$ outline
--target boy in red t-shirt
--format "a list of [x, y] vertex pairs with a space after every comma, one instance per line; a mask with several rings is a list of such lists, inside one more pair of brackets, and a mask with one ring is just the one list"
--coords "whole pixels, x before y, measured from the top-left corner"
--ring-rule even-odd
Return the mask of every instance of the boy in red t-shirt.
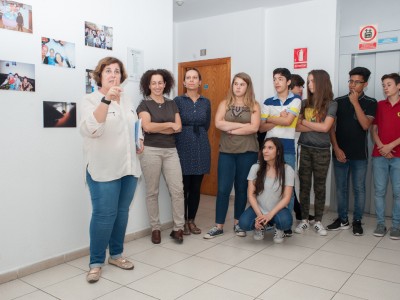
[[399, 95], [400, 87], [400, 76], [396, 73], [391, 73], [383, 76], [381, 80], [384, 92], [387, 97], [386, 99], [378, 102], [376, 117], [373, 124], [371, 132], [373, 140], [375, 143], [372, 155], [372, 161], [374, 182], [375, 194], [375, 205], [377, 220], [377, 226], [373, 234], [376, 236], [381, 237], [386, 234], [385, 219], [385, 200], [387, 185], [390, 176], [393, 192], [392, 227], [390, 230], [390, 239], [400, 240], [400, 99]]

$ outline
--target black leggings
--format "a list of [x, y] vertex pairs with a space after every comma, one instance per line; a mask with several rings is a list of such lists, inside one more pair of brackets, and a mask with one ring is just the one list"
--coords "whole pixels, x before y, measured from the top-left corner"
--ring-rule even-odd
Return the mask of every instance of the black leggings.
[[194, 220], [199, 206], [200, 196], [200, 189], [203, 178], [204, 175], [183, 175], [184, 195], [185, 218], [185, 220]]

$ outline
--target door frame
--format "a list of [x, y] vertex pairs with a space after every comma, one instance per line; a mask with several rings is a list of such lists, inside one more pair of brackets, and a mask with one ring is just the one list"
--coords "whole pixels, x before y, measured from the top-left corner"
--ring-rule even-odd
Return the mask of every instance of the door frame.
[[184, 62], [178, 63], [178, 95], [184, 94], [183, 77], [186, 68], [197, 67], [210, 66], [215, 65], [226, 64], [228, 68], [228, 73], [231, 74], [231, 59], [230, 57], [227, 57], [223, 58], [211, 59], [195, 61]]

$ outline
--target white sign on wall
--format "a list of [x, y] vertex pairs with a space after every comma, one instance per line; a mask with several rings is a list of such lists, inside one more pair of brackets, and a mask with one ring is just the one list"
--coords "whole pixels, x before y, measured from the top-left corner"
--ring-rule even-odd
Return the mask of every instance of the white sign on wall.
[[141, 77], [143, 73], [144, 65], [143, 55], [143, 51], [137, 49], [129, 48], [128, 49], [127, 66], [128, 80], [139, 82]]

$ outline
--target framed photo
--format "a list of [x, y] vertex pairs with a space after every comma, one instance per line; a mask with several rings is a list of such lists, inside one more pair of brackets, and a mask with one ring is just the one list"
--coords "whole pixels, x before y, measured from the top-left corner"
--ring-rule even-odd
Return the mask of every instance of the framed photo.
[[35, 65], [33, 64], [22, 63], [13, 61], [8, 61], [0, 60], [0, 90], [20, 91], [33, 92], [35, 91]]
[[32, 6], [17, 2], [13, 1], [2, 0], [0, 3], [0, 28], [5, 29], [29, 33], [33, 33], [32, 23]]
[[85, 45], [91, 47], [99, 48], [103, 49], [112, 50], [113, 48], [113, 27], [102, 25], [96, 24], [91, 22], [85, 21]]
[[57, 102], [43, 101], [43, 120], [44, 128], [63, 127], [76, 127], [76, 103], [70, 102]]
[[85, 83], [86, 89], [86, 94], [89, 94], [97, 90], [98, 88], [97, 84], [93, 77], [93, 70], [89, 69], [86, 69]]
[[41, 48], [42, 58], [42, 63], [47, 65], [59, 67], [70, 68], [75, 68], [75, 45], [76, 44], [60, 40], [53, 39], [45, 37], [42, 37], [41, 45], [42, 49]]

